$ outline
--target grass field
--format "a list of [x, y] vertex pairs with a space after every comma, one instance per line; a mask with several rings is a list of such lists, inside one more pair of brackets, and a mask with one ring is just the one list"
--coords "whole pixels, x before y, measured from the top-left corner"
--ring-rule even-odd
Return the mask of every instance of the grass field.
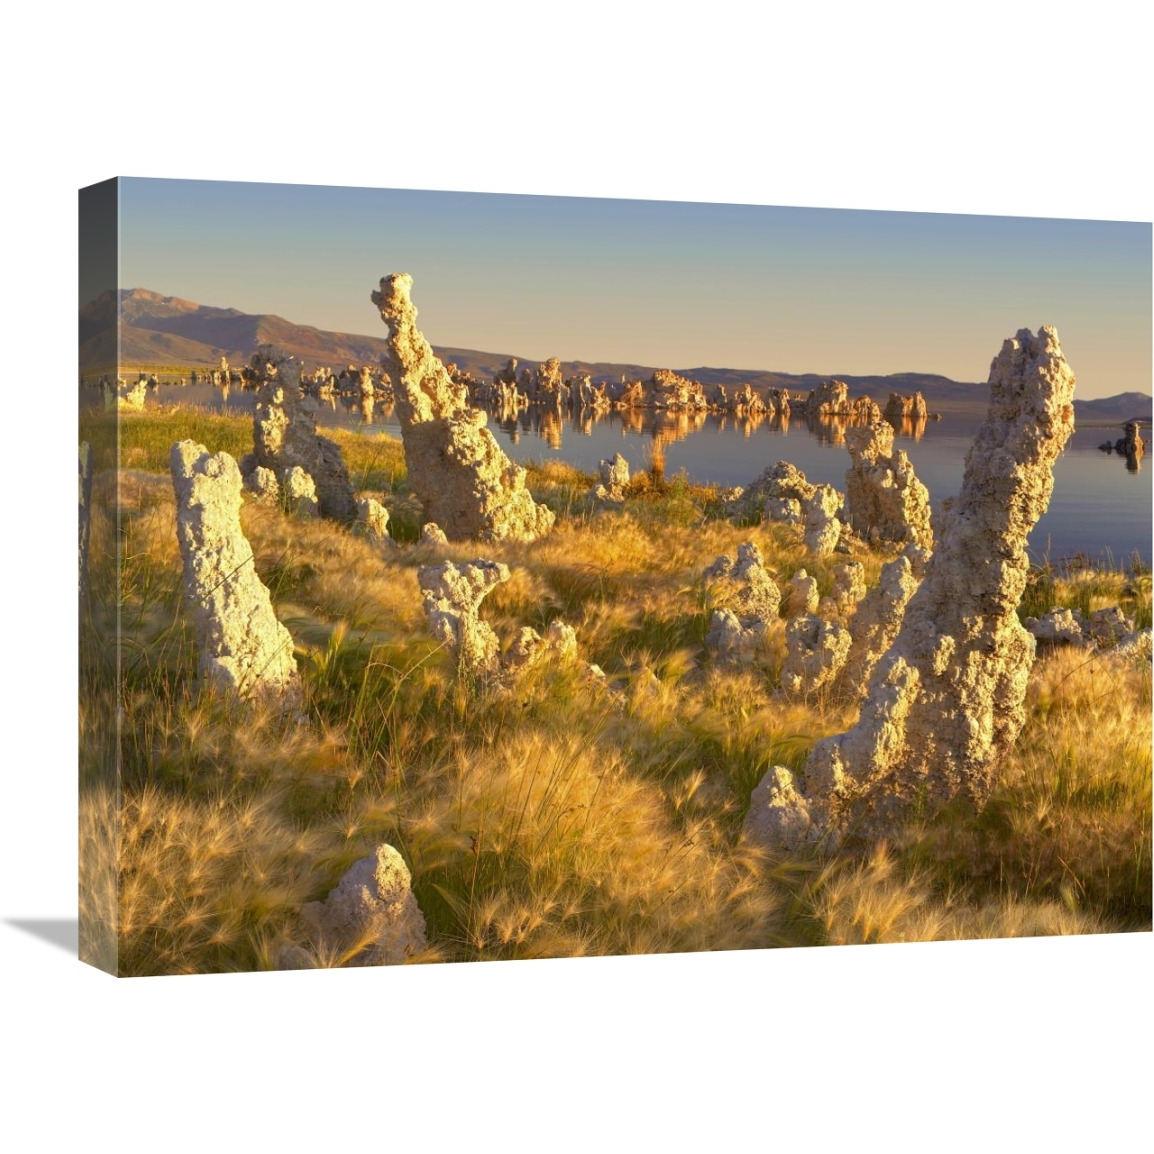
[[[112, 526], [94, 526], [91, 577], [96, 608], [85, 627], [82, 664], [82, 836], [93, 877], [117, 859], [119, 965], [125, 975], [270, 968], [280, 945], [302, 942], [296, 916], [302, 902], [323, 899], [350, 864], [386, 840], [404, 855], [430, 934], [425, 960], [470, 960], [1151, 929], [1151, 668], [1100, 654], [1057, 652], [1039, 657], [1029, 690], [1027, 726], [980, 815], [959, 808], [906, 828], [867, 858], [775, 859], [738, 838], [751, 790], [772, 765], [800, 766], [813, 742], [853, 722], [854, 705], [829, 693], [789, 700], [778, 694], [785, 621], [775, 623], [753, 669], [714, 666], [703, 648], [711, 607], [701, 570], [745, 540], [756, 541], [780, 586], [803, 567], [830, 593], [833, 562], [807, 553], [795, 531], [780, 525], [736, 526], [722, 516], [717, 491], [640, 473], [621, 511], [591, 512], [584, 497], [593, 480], [559, 464], [529, 466], [529, 488], [558, 514], [556, 530], [535, 544], [451, 545], [435, 553], [418, 543], [421, 510], [408, 492], [400, 442], [333, 430], [355, 484], [390, 507], [390, 530], [405, 547], [386, 553], [337, 525], [292, 520], [274, 506], [245, 504], [241, 519], [278, 615], [293, 635], [305, 687], [305, 723], [240, 706], [196, 684], [196, 649], [183, 607], [168, 452], [185, 436], [238, 457], [251, 449], [251, 422], [246, 419], [175, 410], [120, 415], [122, 762], [118, 845], [100, 839], [116, 800], [99, 784], [96, 764], [116, 697], [110, 610], [116, 600]], [[466, 685], [427, 631], [415, 574], [418, 565], [480, 557], [507, 562], [514, 575], [487, 598], [483, 612], [506, 646], [524, 625], [541, 630], [557, 617], [576, 629], [581, 659], [604, 668], [615, 694], [590, 685], [577, 666], [533, 669], [508, 693]], [[1131, 571], [1063, 575], [1037, 570], [1021, 612], [1117, 604], [1150, 626], [1150, 573]], [[108, 453], [98, 454], [95, 507], [109, 506], [115, 476]], [[84, 899], [109, 915], [117, 896], [94, 883]], [[870, 585], [887, 558], [861, 552]]]

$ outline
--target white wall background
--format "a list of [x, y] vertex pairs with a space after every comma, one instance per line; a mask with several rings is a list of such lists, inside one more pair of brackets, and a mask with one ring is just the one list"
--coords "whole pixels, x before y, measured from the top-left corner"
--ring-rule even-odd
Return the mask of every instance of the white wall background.
[[7, 1127], [21, 1149], [393, 1149], [739, 1149], [792, 1141], [820, 1150], [848, 1141], [891, 1150], [1123, 1148], [1148, 1127], [1151, 935], [1010, 943], [980, 943], [337, 973], [111, 981], [7, 920], [75, 916], [73, 510], [76, 188], [113, 175], [219, 178], [1150, 220], [1149, 15], [1113, 1], [1075, 8], [1010, 0], [949, 9], [828, 3], [784, 16], [722, 0], [678, 14], [667, 4], [591, 1], [558, 10], [502, 0], [479, 6], [328, 3], [299, 18], [282, 9], [225, 4], [164, 5], [110, 1], [73, 15], [58, 7], [9, 17], [3, 84], [5, 129], [3, 318], [11, 344], [53, 351], [47, 364], [8, 360], [5, 386], [15, 396], [60, 391], [59, 421], [10, 405], [3, 454], [3, 794], [0, 799], [0, 971]]

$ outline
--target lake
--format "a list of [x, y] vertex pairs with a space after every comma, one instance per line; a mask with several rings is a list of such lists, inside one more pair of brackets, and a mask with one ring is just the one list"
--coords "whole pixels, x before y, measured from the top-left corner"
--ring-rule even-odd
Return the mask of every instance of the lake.
[[[667, 478], [683, 470], [691, 480], [728, 486], [745, 485], [778, 459], [792, 462], [813, 482], [832, 484], [844, 492], [849, 455], [834, 424], [813, 431], [803, 419], [747, 421], [717, 414], [680, 416], [643, 410], [584, 419], [535, 408], [504, 421], [490, 414], [488, 426], [503, 449], [516, 461], [556, 459], [594, 474], [600, 460], [620, 451], [634, 471], [648, 466], [655, 452], [664, 453]], [[1095, 561], [1116, 566], [1126, 564], [1136, 550], [1145, 565], [1151, 564], [1152, 514], [1151, 454], [1136, 473], [1128, 471], [1124, 460], [1097, 447], [1122, 435], [1120, 428], [1088, 427], [1076, 430], [1055, 467], [1055, 489], [1049, 508], [1028, 542], [1032, 559], [1058, 561], [1083, 552]], [[959, 492], [966, 454], [984, 417], [978, 413], [947, 416], [897, 433], [894, 445], [906, 451], [935, 505]], [[314, 399], [318, 428], [339, 426], [372, 435], [381, 432], [401, 436], [393, 409], [375, 403], [367, 421], [359, 398], [337, 397], [325, 400]], [[252, 412], [256, 394], [234, 386], [227, 390], [199, 383], [182, 387], [163, 385], [150, 391], [146, 405], [179, 402], [219, 411]]]

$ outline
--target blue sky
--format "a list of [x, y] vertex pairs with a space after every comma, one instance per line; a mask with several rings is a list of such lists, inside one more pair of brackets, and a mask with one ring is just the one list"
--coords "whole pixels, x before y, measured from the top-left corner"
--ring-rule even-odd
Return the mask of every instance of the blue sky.
[[1084, 398], [1151, 389], [1151, 225], [1115, 222], [347, 188], [127, 178], [121, 182], [121, 284], [335, 330], [381, 336], [384, 330], [368, 295], [383, 274], [411, 272], [421, 325], [432, 343], [544, 358], [626, 361], [683, 368], [705, 365], [829, 374], [936, 372], [961, 380], [984, 380], [1003, 339], [1024, 327], [1055, 324]]

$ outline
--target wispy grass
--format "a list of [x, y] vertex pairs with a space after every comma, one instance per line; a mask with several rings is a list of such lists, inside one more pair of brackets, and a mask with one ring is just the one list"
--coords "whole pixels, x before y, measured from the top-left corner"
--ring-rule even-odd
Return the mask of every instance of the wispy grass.
[[1020, 607], [1020, 616], [1040, 617], [1055, 607], [1079, 610], [1087, 619], [1093, 611], [1117, 605], [1134, 620], [1136, 629], [1150, 628], [1152, 623], [1151, 600], [1151, 571], [1135, 557], [1126, 568], [1117, 568], [1108, 564], [1073, 563], [1056, 568], [1047, 561], [1032, 567]]
[[[111, 801], [92, 789], [81, 805], [89, 861], [115, 852], [120, 866], [120, 969], [129, 974], [268, 968], [282, 944], [303, 944], [296, 916], [302, 902], [324, 898], [351, 863], [385, 839], [403, 853], [429, 927], [429, 959], [460, 960], [1150, 928], [1150, 668], [1069, 652], [1044, 655], [1031, 682], [1028, 724], [983, 814], [947, 811], [929, 825], [911, 825], [868, 860], [774, 860], [743, 847], [738, 835], [753, 787], [773, 764], [799, 769], [814, 741], [853, 722], [853, 704], [832, 696], [788, 701], [775, 692], [784, 654], [784, 621], [772, 625], [756, 665], [743, 670], [716, 666], [703, 649], [711, 608], [701, 570], [748, 539], [757, 542], [781, 587], [802, 567], [829, 593], [836, 558], [814, 559], [791, 528], [723, 520], [716, 490], [640, 472], [622, 509], [594, 511], [585, 497], [593, 478], [550, 461], [527, 469], [531, 490], [559, 513], [555, 532], [531, 545], [377, 548], [338, 525], [293, 520], [275, 507], [247, 502], [241, 516], [259, 572], [294, 638], [305, 687], [304, 721], [240, 708], [201, 686], [182, 594], [167, 452], [186, 435], [239, 456], [252, 446], [248, 418], [155, 411], [124, 415], [120, 583], [124, 688], [113, 689], [114, 653], [87, 634], [82, 742], [96, 755], [116, 703], [123, 709], [122, 826], [117, 850], [97, 837]], [[577, 666], [537, 668], [504, 692], [460, 683], [450, 655], [427, 634], [415, 569], [438, 556], [467, 561], [481, 555], [508, 563], [514, 576], [486, 599], [483, 614], [507, 646], [520, 628], [562, 619], [577, 629], [581, 658], [603, 667], [612, 686], [595, 688]], [[399, 540], [416, 540], [421, 514], [408, 491], [399, 441], [335, 430], [355, 484], [383, 497]], [[1022, 611], [1038, 615], [1054, 604], [1117, 604], [1149, 624], [1150, 574], [1133, 570], [1085, 575], [1037, 571]], [[96, 605], [108, 604], [117, 583], [105, 525], [91, 563]], [[884, 557], [862, 552], [868, 583], [876, 582]], [[106, 912], [116, 899], [106, 885], [88, 898]]]

